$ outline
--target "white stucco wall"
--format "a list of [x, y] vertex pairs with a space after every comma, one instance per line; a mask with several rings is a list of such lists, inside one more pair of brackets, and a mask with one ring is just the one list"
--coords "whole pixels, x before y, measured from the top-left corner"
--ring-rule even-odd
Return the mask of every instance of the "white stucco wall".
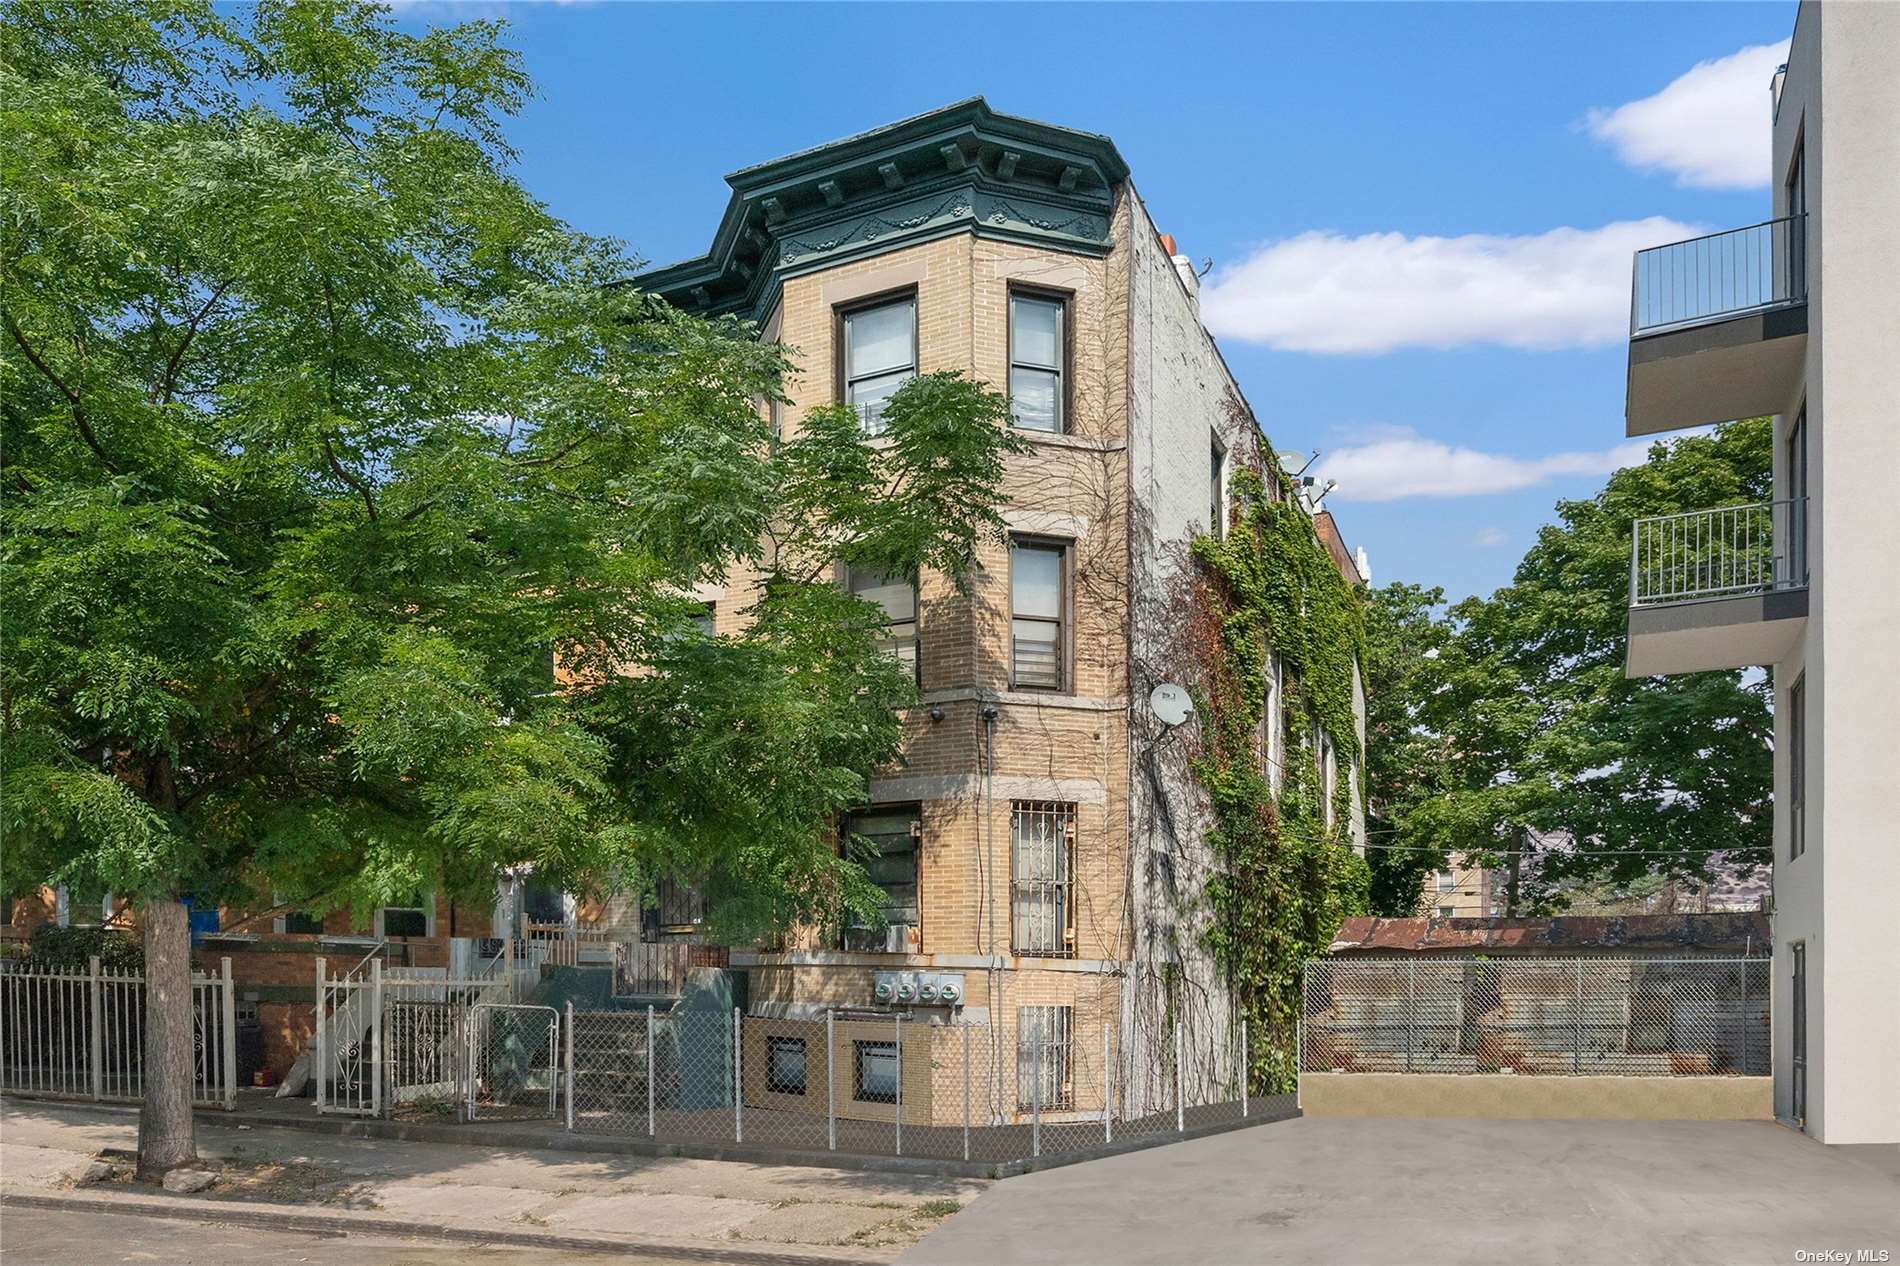
[[[1806, 944], [1808, 981], [1808, 1131], [1827, 1142], [1900, 1142], [1900, 941], [1893, 936], [1893, 908], [1900, 895], [1900, 853], [1892, 820], [1900, 757], [1900, 568], [1893, 555], [1900, 538], [1900, 185], [1900, 6], [1809, 2], [1800, 7], [1774, 136], [1775, 213], [1787, 210], [1782, 185], [1798, 139], [1805, 145], [1808, 221], [1809, 330], [1805, 378], [1777, 420], [1777, 487], [1786, 492], [1785, 437], [1805, 397], [1807, 412], [1810, 599], [1806, 633], [1789, 660], [1776, 666], [1776, 1110], [1785, 1117], [1791, 1104], [1791, 946]], [[1807, 703], [1807, 847], [1801, 859], [1788, 859], [1789, 702], [1792, 685], [1805, 672]]]

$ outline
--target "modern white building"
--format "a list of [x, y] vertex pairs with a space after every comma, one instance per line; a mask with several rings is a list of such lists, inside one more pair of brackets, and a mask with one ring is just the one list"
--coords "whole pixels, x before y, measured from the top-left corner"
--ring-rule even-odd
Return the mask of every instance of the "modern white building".
[[1895, 820], [1900, 781], [1900, 297], [1900, 5], [1810, 0], [1799, 7], [1788, 65], [1763, 87], [1773, 104], [1773, 218], [1763, 223], [1640, 252], [1635, 263], [1626, 432], [1633, 437], [1759, 414], [1775, 416], [1774, 501], [1639, 521], [1633, 534], [1627, 668], [1631, 677], [1766, 665], [1775, 686], [1775, 1106], [1780, 1119], [1828, 1143], [1900, 1142], [1900, 829]]

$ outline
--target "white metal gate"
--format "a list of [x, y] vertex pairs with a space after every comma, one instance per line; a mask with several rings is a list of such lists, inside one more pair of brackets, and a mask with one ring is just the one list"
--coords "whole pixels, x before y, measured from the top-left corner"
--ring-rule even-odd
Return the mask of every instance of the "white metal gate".
[[560, 1043], [561, 1027], [559, 1013], [548, 1006], [482, 1003], [470, 1008], [467, 1068], [468, 1078], [466, 1105], [468, 1120], [555, 1118], [561, 1082]]
[[381, 1043], [383, 982], [380, 946], [341, 977], [329, 977], [325, 958], [316, 959], [317, 1007], [314, 1039], [315, 1106], [319, 1113], [362, 1116], [380, 1116], [382, 1108]]

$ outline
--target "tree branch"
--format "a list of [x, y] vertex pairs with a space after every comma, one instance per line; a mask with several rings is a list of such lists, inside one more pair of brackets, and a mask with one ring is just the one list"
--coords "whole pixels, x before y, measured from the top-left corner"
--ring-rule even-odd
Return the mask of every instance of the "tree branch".
[[321, 441], [329, 467], [339, 480], [358, 493], [365, 505], [369, 519], [373, 522], [378, 520], [378, 514], [371, 492], [367, 486], [349, 473], [340, 462], [328, 437], [324, 437]]
[[220, 300], [235, 279], [227, 279], [216, 287], [209, 298], [186, 322], [184, 336], [168, 360], [161, 376], [149, 398], [154, 403], [170, 401], [175, 385], [177, 371], [203, 320]]
[[9, 312], [0, 316], [10, 336], [30, 363], [68, 400], [75, 424], [82, 439], [108, 471], [114, 474], [121, 473], [122, 469], [106, 452], [93, 430], [80, 395], [65, 383], [40, 357], [26, 340], [22, 331]]

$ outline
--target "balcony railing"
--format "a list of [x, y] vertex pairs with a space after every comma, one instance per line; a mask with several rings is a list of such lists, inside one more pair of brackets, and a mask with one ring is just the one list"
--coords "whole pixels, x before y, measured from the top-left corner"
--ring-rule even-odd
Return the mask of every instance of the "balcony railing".
[[1798, 215], [1638, 251], [1634, 260], [1631, 321], [1632, 336], [1806, 301], [1806, 215]]
[[1797, 498], [1640, 519], [1633, 525], [1630, 582], [1631, 607], [1683, 602], [1803, 587], [1807, 584], [1805, 498]]

